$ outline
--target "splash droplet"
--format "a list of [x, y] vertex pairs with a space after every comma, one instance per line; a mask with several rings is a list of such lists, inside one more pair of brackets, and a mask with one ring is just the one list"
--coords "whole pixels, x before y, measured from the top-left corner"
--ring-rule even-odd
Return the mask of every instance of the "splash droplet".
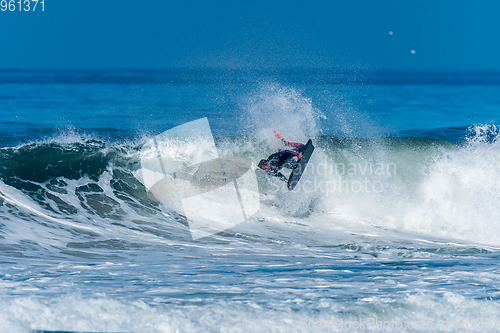
[[416, 54], [416, 49], [412, 49], [411, 52], [411, 54]]
[[391, 29], [389, 32], [389, 35], [393, 35], [393, 31]]

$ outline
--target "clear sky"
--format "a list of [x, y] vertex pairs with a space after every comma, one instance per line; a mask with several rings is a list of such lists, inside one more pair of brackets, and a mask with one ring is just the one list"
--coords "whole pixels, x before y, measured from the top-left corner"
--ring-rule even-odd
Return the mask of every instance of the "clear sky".
[[400, 0], [329, 0], [287, 1], [259, 0], [244, 1], [224, 0], [181, 0], [177, 1], [127, 0], [115, 1], [79, 0], [45, 0], [43, 13], [39, 4], [34, 12], [19, 11], [17, 6], [15, 11], [0, 11], [0, 69], [158, 69], [200, 67], [235, 68], [312, 68], [316, 69], [423, 70], [500, 71], [500, 0], [424, 0], [420, 1]]

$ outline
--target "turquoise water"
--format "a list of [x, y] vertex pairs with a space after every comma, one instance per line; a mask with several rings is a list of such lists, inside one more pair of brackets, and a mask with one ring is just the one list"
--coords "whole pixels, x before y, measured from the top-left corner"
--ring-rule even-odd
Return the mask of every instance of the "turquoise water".
[[[416, 331], [498, 330], [500, 287], [499, 280], [500, 214], [496, 211], [500, 197], [499, 171], [500, 76], [492, 74], [385, 73], [180, 71], [172, 72], [11, 72], [0, 72], [0, 323], [0, 332], [58, 331], [153, 332], [243, 332], [370, 331], [377, 330]], [[148, 140], [167, 129], [207, 116], [219, 153], [249, 156], [254, 164], [280, 147], [271, 133], [274, 128], [291, 141], [304, 142], [311, 137], [317, 148], [297, 191], [287, 192], [278, 181], [255, 169], [260, 195], [260, 211], [242, 224], [209, 237], [193, 240], [181, 211], [149, 199], [141, 178], [141, 149]]]

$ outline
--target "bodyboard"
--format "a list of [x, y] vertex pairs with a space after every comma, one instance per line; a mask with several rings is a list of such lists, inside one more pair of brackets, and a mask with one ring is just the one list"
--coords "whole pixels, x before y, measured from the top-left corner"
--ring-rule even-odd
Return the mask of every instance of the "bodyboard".
[[310, 138], [306, 144], [306, 147], [303, 153], [303, 156], [295, 167], [292, 171], [290, 176], [288, 182], [287, 186], [289, 190], [293, 190], [300, 179], [303, 173], [314, 150], [314, 147]]

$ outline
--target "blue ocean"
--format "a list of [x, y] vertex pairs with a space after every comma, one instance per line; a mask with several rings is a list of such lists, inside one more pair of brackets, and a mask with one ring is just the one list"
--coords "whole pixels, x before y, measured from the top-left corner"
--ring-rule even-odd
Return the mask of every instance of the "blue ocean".
[[[412, 332], [499, 331], [500, 322], [500, 73], [321, 71], [211, 70], [127, 71], [0, 71], [0, 332], [368, 332], [379, 331]], [[218, 153], [250, 157], [258, 185], [260, 208], [255, 214], [230, 228], [206, 237], [193, 238], [183, 212], [150, 197], [141, 174], [141, 154], [146, 143], [164, 131], [207, 117]], [[272, 131], [279, 131], [288, 141], [304, 143], [310, 138], [316, 147], [305, 172], [295, 190], [289, 192], [280, 180], [256, 168], [257, 163], [282, 147]], [[203, 152], [204, 147], [188, 141], [186, 150]]]

